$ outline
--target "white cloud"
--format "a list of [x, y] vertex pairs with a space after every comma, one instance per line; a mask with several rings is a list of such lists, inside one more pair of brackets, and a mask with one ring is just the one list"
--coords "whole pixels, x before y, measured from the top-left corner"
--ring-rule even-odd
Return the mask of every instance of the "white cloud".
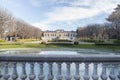
[[92, 17], [98, 14], [99, 12], [99, 10], [93, 9], [85, 9], [77, 7], [63, 7], [61, 8], [56, 8], [54, 11], [47, 14], [48, 16], [48, 20], [51, 21], [62, 21], [71, 20], [82, 19]]
[[36, 23], [32, 24], [32, 25], [41, 29], [44, 31], [45, 30], [49, 30], [49, 28], [50, 26], [46, 24], [42, 23]]
[[[58, 7], [54, 8], [54, 10], [50, 12], [46, 13], [47, 19], [46, 18], [45, 22], [49, 23], [57, 21], [63, 21], [70, 20], [83, 19], [93, 17], [100, 14], [104, 12], [105, 13], [109, 13], [107, 14], [111, 13], [116, 6], [116, 4], [119, 2], [114, 2], [113, 4], [113, 0], [96, 0], [98, 1], [94, 0], [83, 0], [85, 1], [81, 0], [83, 1], [79, 0], [76, 0], [73, 2], [68, 1], [68, 2], [65, 0], [60, 1], [63, 3], [64, 3], [64, 2], [69, 4], [70, 5], [72, 6], [70, 7], [65, 6], [61, 7]], [[81, 6], [88, 6], [88, 8], [84, 7]], [[82, 7], [76, 7], [74, 6], [79, 6], [78, 5]]]
[[[45, 30], [49, 29], [49, 24], [54, 23], [56, 23], [58, 21], [64, 21], [66, 22], [71, 21], [69, 22], [76, 20], [82, 19], [91, 18], [98, 15], [103, 13], [107, 13], [109, 15], [120, 2], [120, 0], [51, 0], [53, 1], [49, 0], [44, 1], [49, 3], [47, 4], [49, 5], [51, 4], [52, 5], [56, 4], [59, 5], [63, 4], [63, 6], [58, 6], [56, 7], [55, 5], [52, 11], [48, 12], [45, 13], [47, 18], [41, 22], [39, 24], [38, 22], [36, 26], [43, 26], [41, 27], [44, 31]], [[31, 0], [33, 1], [37, 1], [34, 3], [34, 2], [32, 3], [36, 5], [41, 4], [38, 2], [36, 2], [41, 0]], [[42, 2], [41, 5], [44, 5]], [[68, 5], [64, 5], [64, 3], [66, 4]]]
[[77, 1], [69, 2], [70, 5], [75, 6], [89, 6], [87, 7], [93, 6], [90, 4], [92, 4], [96, 1], [90, 0], [83, 0], [85, 1], [81, 0], [75, 0]]
[[[113, 11], [116, 6], [117, 6], [118, 2], [116, 3], [117, 2], [113, 2], [113, 0], [99, 0], [94, 4], [96, 5], [92, 4], [95, 6], [92, 6], [92, 7], [97, 9], [101, 11], [101, 12], [110, 13]], [[120, 4], [120, 1], [119, 2]]]
[[[101, 11], [109, 12], [114, 9], [113, 8], [115, 8], [117, 4], [120, 4], [120, 0], [84, 0], [84, 1], [83, 0], [74, 0], [73, 2], [72, 1], [68, 1], [68, 4], [71, 5], [73, 8], [75, 5], [76, 7], [82, 7], [82, 8], [85, 8], [85, 7], [90, 9], [97, 9]], [[108, 11], [107, 10], [108, 10]], [[110, 11], [109, 10], [110, 10]]]
[[[46, 15], [45, 16], [46, 19], [45, 19], [41, 22], [35, 23], [34, 25], [39, 27], [43, 30], [46, 30], [50, 28], [49, 24], [50, 25], [52, 23], [56, 23], [60, 21], [61, 22], [66, 22], [66, 23], [68, 22], [73, 23], [71, 22], [76, 20], [90, 18], [96, 16], [102, 13], [105, 13], [110, 14], [116, 6], [119, 2], [120, 4], [120, 0], [25, 0], [27, 1], [31, 4], [33, 8], [39, 7], [40, 8], [40, 6], [43, 10], [45, 6], [45, 8], [50, 8], [48, 13], [48, 11], [44, 12], [46, 13], [42, 12]], [[14, 9], [17, 13], [21, 13], [19, 11], [22, 11], [20, 9], [24, 10], [24, 9], [26, 5], [27, 7], [27, 3], [25, 6], [21, 4], [19, 3], [24, 3], [24, 0], [0, 0], [1, 5], [4, 5], [8, 7], [8, 9], [11, 8], [12, 12]], [[39, 14], [42, 15], [44, 16], [43, 14]], [[38, 9], [40, 10], [42, 9]], [[18, 11], [16, 10], [20, 10]]]

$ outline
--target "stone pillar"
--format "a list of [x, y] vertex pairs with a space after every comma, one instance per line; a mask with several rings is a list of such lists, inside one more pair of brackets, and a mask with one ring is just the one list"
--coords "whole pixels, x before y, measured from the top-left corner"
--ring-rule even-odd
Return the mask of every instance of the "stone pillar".
[[97, 72], [98, 64], [96, 63], [94, 63], [93, 74], [92, 76], [93, 80], [98, 80], [99, 77]]
[[24, 80], [27, 78], [26, 69], [25, 70], [26, 66], [26, 63], [24, 61], [22, 64], [22, 70], [21, 79]]
[[112, 63], [111, 68], [110, 75], [109, 76], [111, 80], [116, 80], [115, 69], [115, 65], [113, 64]]
[[31, 62], [30, 65], [30, 71], [29, 78], [30, 80], [34, 80], [36, 76], [35, 77], [34, 68], [34, 62]]
[[4, 79], [5, 80], [9, 80], [10, 75], [9, 75], [8, 71], [9, 73], [8, 68], [8, 62], [3, 63], [5, 64], [4, 68], [5, 68], [3, 77]]
[[71, 76], [70, 65], [72, 63], [67, 62], [66, 65], [67, 70], [66, 73], [67, 71], [66, 76], [66, 80], [71, 80]]
[[13, 62], [13, 71], [12, 78], [13, 80], [17, 80], [18, 76], [17, 71], [16, 67], [17, 69], [17, 63], [15, 62]]
[[75, 78], [74, 76], [75, 80], [80, 80], [79, 69], [79, 63], [75, 63]]
[[38, 76], [39, 80], [44, 80], [43, 68], [43, 64], [45, 63], [40, 62], [39, 64], [39, 68], [40, 70]]
[[89, 75], [89, 63], [85, 63], [85, 70], [84, 77], [83, 75], [84, 80], [89, 80], [90, 76]]
[[52, 68], [52, 64], [54, 63], [48, 63], [49, 71], [47, 78], [48, 76], [48, 80], [53, 80], [54, 76], [53, 78]]
[[62, 72], [61, 68], [61, 64], [63, 63], [57, 63], [57, 67], [58, 71], [57, 76], [57, 80], [62, 80], [62, 77], [61, 70]]
[[104, 64], [103, 63], [102, 68], [101, 79], [103, 80], [107, 80], [107, 79], [108, 75], [107, 77], [106, 66], [108, 65]]

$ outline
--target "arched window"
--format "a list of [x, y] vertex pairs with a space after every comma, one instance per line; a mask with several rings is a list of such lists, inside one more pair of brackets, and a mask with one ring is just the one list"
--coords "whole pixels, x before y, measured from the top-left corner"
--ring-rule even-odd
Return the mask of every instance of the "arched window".
[[58, 35], [61, 36], [61, 34]]
[[67, 35], [70, 36], [70, 34]]
[[43, 35], [46, 36], [46, 34]]

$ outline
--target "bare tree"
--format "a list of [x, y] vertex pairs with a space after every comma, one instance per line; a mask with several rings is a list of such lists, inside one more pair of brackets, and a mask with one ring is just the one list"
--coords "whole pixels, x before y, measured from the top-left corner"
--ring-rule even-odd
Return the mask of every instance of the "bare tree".
[[85, 38], [88, 37], [86, 38], [97, 40], [103, 40], [107, 38], [107, 33], [105, 32], [105, 28], [106, 29], [104, 24], [90, 24], [85, 27], [81, 28], [79, 28], [77, 30], [78, 36], [80, 39], [80, 37]]
[[41, 29], [35, 27], [31, 25], [20, 19], [16, 18], [9, 13], [6, 9], [2, 8], [0, 8], [0, 39], [4, 37], [4, 33], [6, 38], [6, 36], [14, 36], [16, 40], [16, 37], [20, 37], [21, 39], [28, 38], [40, 38], [42, 33]]
[[115, 30], [117, 35], [116, 35], [118, 40], [119, 38], [120, 40], [120, 5], [117, 5], [117, 8], [115, 8], [115, 11], [106, 19], [111, 22], [113, 26], [112, 26], [114, 30]]
[[12, 15], [5, 9], [3, 8], [4, 9], [0, 8], [0, 38], [3, 38], [3, 34], [5, 33], [6, 29], [6, 24], [8, 24], [11, 20]]

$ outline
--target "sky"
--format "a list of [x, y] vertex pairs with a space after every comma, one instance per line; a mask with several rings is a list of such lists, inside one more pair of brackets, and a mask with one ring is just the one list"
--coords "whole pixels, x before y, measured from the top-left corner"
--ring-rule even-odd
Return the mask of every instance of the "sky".
[[4, 8], [5, 8], [17, 18], [23, 19], [23, 20], [32, 25], [38, 27], [44, 31], [46, 30], [50, 30], [63, 29], [68, 31], [69, 30], [75, 30], [79, 27], [83, 27], [89, 25], [87, 24], [91, 24], [98, 23], [99, 24], [107, 22], [106, 19], [114, 10], [117, 6], [117, 4], [120, 4], [120, 0], [0, 0], [0, 6]]

